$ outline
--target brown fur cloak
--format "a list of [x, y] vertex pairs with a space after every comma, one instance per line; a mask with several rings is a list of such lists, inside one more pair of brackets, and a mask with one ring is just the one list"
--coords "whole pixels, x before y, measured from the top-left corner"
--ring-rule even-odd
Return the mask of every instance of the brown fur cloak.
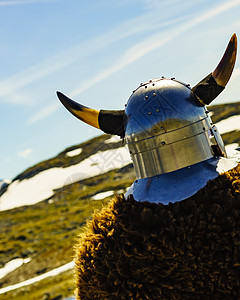
[[80, 236], [76, 252], [77, 299], [185, 299], [240, 299], [240, 166], [223, 174], [211, 181], [202, 189], [193, 196], [183, 201], [167, 205], [144, 202], [136, 202], [130, 195], [127, 200], [122, 196], [111, 201], [108, 206], [95, 214], [86, 231]]

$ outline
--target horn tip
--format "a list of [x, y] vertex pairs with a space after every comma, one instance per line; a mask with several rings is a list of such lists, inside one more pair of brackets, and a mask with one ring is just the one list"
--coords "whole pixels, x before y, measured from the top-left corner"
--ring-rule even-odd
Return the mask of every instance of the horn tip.
[[233, 45], [233, 46], [236, 50], [237, 46], [237, 37], [236, 33], [234, 33], [231, 38], [229, 44]]
[[237, 37], [236, 33], [234, 33], [231, 38], [231, 41], [236, 42], [237, 41]]
[[218, 85], [225, 87], [227, 84], [231, 76], [235, 63], [236, 59], [237, 47], [237, 37], [235, 33], [234, 33], [231, 38], [228, 45], [226, 50], [221, 60], [216, 68], [213, 72], [212, 74]]
[[68, 100], [71, 100], [67, 98], [64, 94], [59, 91], [56, 92], [58, 98], [64, 106], [66, 102]]
[[56, 91], [56, 93], [59, 99], [63, 94], [59, 91]]

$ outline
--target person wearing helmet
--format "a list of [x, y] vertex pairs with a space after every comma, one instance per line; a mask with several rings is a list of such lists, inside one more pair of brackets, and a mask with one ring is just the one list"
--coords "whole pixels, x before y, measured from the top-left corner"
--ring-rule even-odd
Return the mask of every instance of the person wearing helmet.
[[228, 159], [221, 136], [213, 123], [205, 106], [209, 104], [222, 92], [230, 78], [235, 64], [237, 47], [237, 39], [234, 33], [229, 43], [222, 59], [214, 71], [192, 88], [174, 78], [161, 77], [141, 84], [131, 95], [124, 110], [115, 111], [95, 110], [79, 104], [59, 92], [56, 93], [63, 105], [74, 115], [81, 120], [108, 133], [118, 135], [126, 140], [133, 163], [137, 179], [124, 196], [118, 196], [99, 212], [95, 214], [87, 229], [80, 237], [76, 250], [77, 299], [221, 299], [225, 296], [235, 300], [240, 294], [240, 257], [238, 249], [240, 242], [240, 167], [236, 161]]

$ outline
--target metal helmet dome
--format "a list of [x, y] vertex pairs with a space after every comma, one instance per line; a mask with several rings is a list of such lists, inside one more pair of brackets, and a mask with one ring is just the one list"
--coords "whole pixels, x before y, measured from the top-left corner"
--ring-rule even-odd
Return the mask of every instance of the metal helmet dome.
[[213, 124], [207, 110], [199, 103], [188, 85], [182, 83], [173, 79], [160, 78], [143, 84], [134, 91], [128, 102], [125, 110], [126, 118], [125, 136], [138, 179], [171, 172], [200, 162], [208, 159], [216, 155], [222, 156], [226, 155], [222, 140], [216, 128]]
[[232, 73], [236, 59], [237, 41], [235, 33], [230, 41], [222, 59], [216, 69], [191, 89], [190, 86], [172, 78], [168, 79], [163, 77], [141, 84], [132, 94], [127, 102], [125, 110], [115, 111], [102, 110], [98, 111], [79, 104], [59, 92], [56, 93], [62, 103], [70, 112], [83, 121], [108, 133], [115, 134], [125, 138], [133, 163], [137, 178], [127, 194], [133, 193], [135, 200], [167, 203], [182, 200], [192, 195], [205, 186], [208, 180], [217, 177], [220, 171], [225, 171], [236, 166], [235, 162], [223, 159], [226, 155], [225, 148], [218, 130], [213, 124], [205, 105], [211, 103], [225, 87]]

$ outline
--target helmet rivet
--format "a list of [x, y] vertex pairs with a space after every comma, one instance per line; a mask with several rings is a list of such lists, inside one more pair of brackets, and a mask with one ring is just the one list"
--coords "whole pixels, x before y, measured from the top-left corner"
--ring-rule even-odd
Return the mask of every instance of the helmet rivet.
[[156, 179], [160, 178], [158, 177], [160, 176], [156, 176]]
[[153, 93], [153, 96], [156, 96], [156, 93]]
[[127, 107], [127, 104], [125, 104], [125, 107]]
[[147, 87], [147, 85], [145, 85], [145, 90]]
[[152, 83], [152, 86], [155, 86], [155, 83]]
[[174, 80], [175, 78], [176, 77], [172, 77], [171, 80]]
[[162, 76], [160, 77], [163, 79], [166, 77]]
[[136, 180], [135, 183], [138, 183], [138, 180]]
[[149, 80], [150, 84], [152, 81], [153, 80]]
[[156, 112], [159, 112], [159, 109], [157, 109]]
[[145, 99], [148, 99], [148, 96], [145, 96]]
[[153, 113], [149, 112], [148, 115], [151, 115]]
[[165, 145], [166, 143], [164, 141], [160, 144]]

